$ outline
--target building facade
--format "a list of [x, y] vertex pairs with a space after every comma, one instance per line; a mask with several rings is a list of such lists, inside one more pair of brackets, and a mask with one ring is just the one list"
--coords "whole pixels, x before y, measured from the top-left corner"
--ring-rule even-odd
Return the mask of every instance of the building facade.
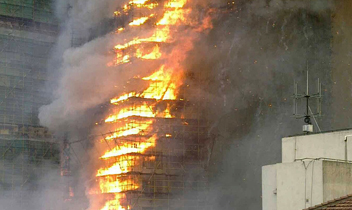
[[264, 166], [262, 170], [262, 184], [263, 210], [300, 210], [326, 202], [352, 193], [352, 141], [352, 130], [338, 131], [308, 135], [295, 136], [282, 139], [282, 163], [272, 165]]
[[[38, 189], [38, 182], [40, 175], [53, 170], [59, 172], [60, 153], [58, 144], [54, 142], [52, 136], [47, 129], [40, 126], [38, 118], [38, 111], [39, 107], [49, 102], [49, 92], [44, 88], [47, 81], [47, 67], [51, 51], [55, 43], [58, 32], [58, 26], [53, 14], [52, 1], [48, 0], [33, 1], [35, 0], [15, 1], [2, 0], [0, 3], [0, 195], [23, 198], [28, 194], [28, 190], [32, 191]], [[18, 199], [19, 203], [26, 199]], [[16, 194], [12, 193], [16, 190]]]

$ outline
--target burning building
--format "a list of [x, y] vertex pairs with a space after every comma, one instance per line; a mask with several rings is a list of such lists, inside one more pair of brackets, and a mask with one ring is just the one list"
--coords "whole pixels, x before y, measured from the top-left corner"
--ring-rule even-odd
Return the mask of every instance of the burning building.
[[205, 208], [204, 195], [207, 189], [207, 178], [204, 172], [205, 164], [205, 141], [207, 137], [207, 123], [201, 120], [201, 116], [189, 115], [190, 119], [179, 115], [186, 109], [196, 109], [196, 104], [191, 105], [184, 101], [147, 99], [138, 97], [131, 97], [114, 105], [113, 109], [117, 112], [116, 119], [110, 122], [111, 116], [106, 120], [113, 131], [111, 134], [104, 135], [104, 139], [100, 141], [100, 150], [106, 151], [100, 158], [102, 167], [98, 169], [96, 176], [99, 189], [95, 190], [92, 196], [103, 196], [105, 203], [103, 209], [156, 209], [160, 208], [179, 209], [194, 209]]
[[144, 30], [148, 32], [134, 37], [126, 38], [115, 46], [116, 59], [106, 65], [111, 66], [128, 66], [139, 62], [138, 68], [145, 68], [141, 74], [137, 74], [130, 78], [124, 85], [124, 91], [111, 100], [111, 104], [108, 108], [106, 118], [97, 124], [96, 132], [101, 133], [100, 137], [95, 140], [95, 148], [101, 152], [95, 173], [95, 180], [88, 190], [92, 209], [110, 210], [125, 209], [207, 209], [205, 199], [208, 186], [205, 171], [208, 154], [207, 141], [207, 121], [201, 116], [200, 107], [201, 100], [195, 91], [190, 91], [188, 86], [196, 84], [183, 68], [182, 63], [186, 59], [185, 54], [191, 49], [199, 34], [204, 33], [211, 28], [210, 17], [210, 11], [202, 11], [202, 15], [194, 16], [187, 0], [152, 1], [144, 0], [134, 0], [115, 12], [116, 18], [131, 18], [128, 24], [116, 28], [116, 37], [126, 31]]

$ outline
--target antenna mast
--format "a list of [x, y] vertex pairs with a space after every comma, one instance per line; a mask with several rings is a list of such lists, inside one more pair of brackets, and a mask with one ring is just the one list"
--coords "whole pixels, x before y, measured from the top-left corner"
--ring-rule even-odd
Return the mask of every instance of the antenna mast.
[[[293, 94], [294, 102], [294, 107], [293, 114], [297, 119], [301, 119], [304, 118], [305, 125], [303, 125], [303, 132], [309, 134], [307, 133], [311, 133], [314, 131], [313, 126], [310, 118], [314, 118], [314, 121], [316, 116], [321, 116], [321, 102], [322, 100], [321, 83], [318, 77], [317, 88], [318, 92], [312, 95], [309, 94], [309, 73], [307, 69], [307, 81], [306, 85], [307, 85], [306, 89], [306, 93], [302, 94], [298, 94], [298, 86], [296, 82], [294, 80], [294, 96]], [[306, 105], [304, 114], [299, 114], [298, 107], [297, 109], [298, 103], [303, 99], [305, 99]], [[312, 98], [315, 98], [317, 101], [317, 112], [313, 113], [309, 105], [309, 103]], [[319, 129], [320, 129], [316, 121], [315, 121]]]

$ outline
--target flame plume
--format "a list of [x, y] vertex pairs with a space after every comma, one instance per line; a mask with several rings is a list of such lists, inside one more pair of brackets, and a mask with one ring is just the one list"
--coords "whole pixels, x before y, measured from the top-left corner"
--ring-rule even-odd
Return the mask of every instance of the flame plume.
[[[148, 16], [142, 16], [131, 21], [126, 28], [118, 28], [116, 36], [139, 27], [149, 27], [152, 31], [149, 36], [133, 37], [117, 44], [114, 48], [116, 58], [113, 63], [109, 63], [108, 66], [120, 66], [132, 64], [136, 60], [157, 62], [159, 66], [147, 75], [136, 75], [135, 79], [147, 85], [143, 88], [119, 94], [109, 102], [116, 107], [105, 119], [105, 125], [113, 126], [113, 131], [100, 142], [115, 142], [116, 147], [109, 148], [100, 156], [100, 160], [106, 165], [98, 168], [95, 175], [99, 186], [93, 193], [107, 196], [105, 203], [98, 209], [103, 210], [125, 210], [133, 208], [126, 200], [126, 191], [141, 191], [142, 182], [131, 173], [140, 170], [139, 160], [155, 161], [155, 156], [146, 154], [157, 146], [159, 136], [154, 131], [154, 123], [157, 118], [174, 118], [171, 111], [169, 101], [184, 100], [178, 97], [178, 90], [183, 83], [182, 78], [183, 71], [182, 66], [187, 51], [191, 50], [198, 33], [211, 28], [209, 21], [200, 21], [191, 19], [192, 9], [188, 5], [192, 0], [166, 0], [163, 5], [150, 0], [130, 0], [122, 9], [113, 13], [117, 16], [129, 13], [134, 8], [139, 8], [149, 10]], [[184, 34], [178, 31], [182, 27], [189, 31]], [[167, 104], [164, 108], [157, 107], [160, 102]], [[130, 137], [138, 137], [139, 141], [130, 141]], [[168, 51], [163, 48], [163, 44], [169, 44]], [[166, 134], [166, 138], [170, 138], [172, 134]], [[132, 103], [133, 99], [138, 99], [138, 102]], [[162, 14], [156, 10], [162, 8]], [[153, 25], [148, 23], [154, 21]]]

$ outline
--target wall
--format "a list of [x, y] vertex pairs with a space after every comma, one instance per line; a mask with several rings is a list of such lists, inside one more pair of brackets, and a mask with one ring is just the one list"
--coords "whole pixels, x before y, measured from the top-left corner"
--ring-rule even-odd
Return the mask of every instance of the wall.
[[[334, 131], [333, 132], [289, 137], [282, 139], [282, 163], [263, 167], [262, 176], [263, 210], [300, 210], [352, 193], [352, 166], [351, 162], [342, 162], [346, 160], [352, 161], [352, 130]], [[277, 194], [274, 193], [276, 189]]]
[[[319, 204], [323, 202], [323, 184], [322, 163], [321, 159], [316, 161], [302, 161], [291, 163], [286, 163], [267, 166], [263, 167], [263, 191], [263, 210], [301, 210], [305, 208]], [[275, 182], [277, 189], [277, 195], [273, 195], [273, 189], [275, 186]]]
[[[345, 130], [343, 131], [338, 131], [329, 133], [325, 133], [306, 135], [291, 137], [283, 138], [282, 143], [282, 162], [285, 163], [306, 158], [327, 158], [334, 159], [345, 160], [346, 156], [346, 145], [345, 138], [350, 135], [351, 137], [348, 137], [348, 139], [352, 138], [352, 130]], [[352, 140], [347, 140], [347, 158], [352, 161]]]
[[56, 22], [53, 12], [52, 7], [53, 9], [53, 0], [10, 0], [12, 1], [4, 0], [0, 0], [0, 15], [9, 17], [18, 18], [30, 19], [35, 21], [38, 22], [53, 24]]
[[51, 5], [53, 1], [49, 0], [31, 1], [33, 0], [20, 0], [8, 1], [0, 0], [0, 100], [0, 134], [5, 139], [31, 138], [48, 138], [47, 131], [39, 126], [38, 111], [39, 107], [49, 102], [51, 96], [48, 90], [45, 89], [45, 83], [48, 78], [47, 73], [48, 62], [58, 34], [58, 28]]
[[55, 173], [58, 177], [60, 170], [60, 149], [58, 143], [53, 141], [52, 136], [47, 129], [39, 126], [38, 111], [39, 107], [48, 103], [51, 96], [49, 91], [45, 89], [45, 84], [48, 79], [47, 72], [48, 62], [58, 34], [58, 28], [51, 5], [52, 0], [0, 0], [0, 198], [13, 199], [24, 205], [32, 202], [26, 199], [39, 192], [39, 180], [48, 173]]
[[262, 171], [262, 181], [263, 179], [262, 186], [262, 194], [263, 206], [263, 210], [277, 210], [277, 180], [276, 173], [277, 175], [276, 165], [270, 165], [266, 166], [263, 166]]
[[334, 162], [324, 161], [323, 166], [324, 188], [323, 192], [324, 196], [324, 202], [332, 200], [352, 193], [352, 164], [348, 163], [338, 162]]

